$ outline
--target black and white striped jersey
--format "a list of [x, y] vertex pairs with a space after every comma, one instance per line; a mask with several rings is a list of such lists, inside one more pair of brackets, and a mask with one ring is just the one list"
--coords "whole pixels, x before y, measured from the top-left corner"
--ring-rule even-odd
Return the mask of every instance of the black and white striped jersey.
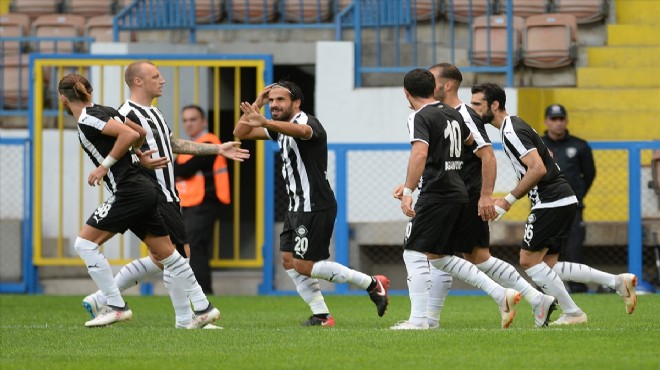
[[287, 193], [289, 197], [288, 211], [302, 211], [307, 212], [324, 210], [336, 206], [336, 200], [327, 178], [327, 165], [328, 155], [326, 131], [318, 120], [314, 116], [308, 115], [303, 112], [299, 112], [292, 118], [291, 123], [307, 125], [312, 128], [313, 134], [310, 139], [305, 140], [284, 135], [271, 130], [265, 129], [267, 134], [271, 140], [276, 140], [280, 149], [280, 153], [283, 163], [281, 171], [285, 181]]
[[[116, 141], [115, 137], [103, 134], [102, 131], [109, 120], [113, 119], [120, 122], [125, 122], [125, 118], [118, 111], [111, 107], [93, 104], [92, 106], [84, 107], [78, 121], [78, 135], [82, 148], [92, 161], [97, 168], [110, 153]], [[103, 180], [109, 191], [114, 194], [118, 188], [127, 184], [133, 176], [141, 176], [141, 171], [138, 158], [130, 148], [124, 155], [117, 159], [117, 162], [111, 166]]]
[[542, 159], [546, 168], [546, 173], [540, 181], [528, 194], [532, 205], [531, 209], [550, 208], [555, 208], [577, 203], [577, 199], [570, 185], [553, 159], [549, 151], [536, 131], [528, 124], [517, 116], [506, 116], [500, 130], [503, 147], [519, 179], [525, 175], [527, 168], [521, 159], [531, 151], [536, 150]]
[[417, 202], [427, 200], [442, 203], [464, 203], [468, 200], [466, 188], [460, 173], [463, 166], [462, 154], [464, 143], [470, 136], [470, 132], [458, 111], [439, 102], [433, 102], [424, 106], [410, 115], [407, 124], [410, 137], [410, 142], [421, 141], [428, 145], [428, 155], [420, 183], [420, 194]]
[[171, 141], [172, 132], [160, 110], [153, 106], [142, 106], [128, 99], [119, 109], [119, 113], [125, 116], [135, 123], [139, 124], [146, 130], [147, 134], [141, 150], [143, 152], [154, 149], [158, 150], [151, 157], [156, 158], [166, 157], [170, 160], [166, 167], [154, 170], [145, 170], [158, 184], [160, 189], [165, 196], [168, 202], [180, 202], [175, 183], [173, 166], [175, 159], [172, 152]]
[[482, 163], [480, 158], [476, 155], [476, 151], [486, 146], [493, 146], [487, 133], [485, 126], [476, 112], [470, 107], [462, 103], [456, 108], [463, 118], [473, 137], [474, 141], [473, 146], [464, 146], [463, 155], [463, 168], [460, 172], [470, 197], [479, 197], [481, 192], [482, 180]]

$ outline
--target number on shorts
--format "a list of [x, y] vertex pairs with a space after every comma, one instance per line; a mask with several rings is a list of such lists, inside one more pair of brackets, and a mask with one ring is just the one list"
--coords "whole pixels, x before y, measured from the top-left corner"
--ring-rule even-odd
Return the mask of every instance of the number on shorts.
[[524, 234], [524, 242], [529, 246], [533, 237], [533, 225], [531, 224], [526, 224]]
[[309, 238], [305, 237], [296, 236], [295, 239], [295, 245], [294, 249], [295, 253], [301, 256], [304, 256], [307, 251], [308, 247], [308, 239]]

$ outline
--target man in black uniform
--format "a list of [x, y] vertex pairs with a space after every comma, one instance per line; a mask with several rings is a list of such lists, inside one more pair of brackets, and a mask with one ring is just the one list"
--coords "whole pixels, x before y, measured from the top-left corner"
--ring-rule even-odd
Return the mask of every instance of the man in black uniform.
[[[577, 207], [578, 202], [572, 189], [536, 131], [518, 116], [510, 116], [505, 110], [506, 98], [504, 90], [496, 84], [487, 83], [472, 87], [472, 107], [481, 117], [483, 122], [488, 122], [500, 129], [502, 144], [505, 152], [518, 176], [519, 181], [515, 188], [503, 198], [495, 200], [496, 209], [502, 216], [520, 198], [527, 194], [531, 202], [531, 211], [526, 222], [520, 255], [520, 264], [536, 284], [547, 293], [557, 298], [563, 311], [561, 317], [549, 325], [569, 325], [587, 322], [587, 315], [575, 304], [565, 287], [562, 280], [573, 281], [596, 279], [599, 271], [587, 270], [583, 271], [557, 271], [557, 262], [559, 254], [566, 244]], [[633, 311], [637, 300], [634, 290], [637, 279], [633, 274], [621, 274], [619, 281], [621, 291], [627, 310]], [[609, 273], [613, 286], [616, 279]]]
[[195, 317], [189, 325], [196, 328], [205, 326], [219, 319], [220, 313], [207, 299], [196, 280], [188, 263], [172, 246], [165, 226], [157, 208], [157, 185], [139, 168], [138, 159], [130, 148], [139, 148], [146, 135], [145, 131], [112, 108], [91, 103], [92, 86], [84, 76], [70, 73], [59, 81], [58, 88], [60, 98], [66, 110], [77, 119], [80, 144], [96, 167], [90, 174], [87, 181], [90, 186], [100, 185], [103, 180], [112, 195], [98, 207], [81, 230], [75, 243], [75, 249], [86, 264], [90, 275], [107, 299], [107, 305], [102, 307], [93, 318], [84, 324], [89, 327], [110, 325], [116, 322], [130, 320], [132, 313], [122, 298], [108, 262], [98, 247], [117, 233], [122, 233], [129, 229], [145, 242], [153, 259], [164, 266], [172, 278], [172, 284], [186, 292], [195, 312]]
[[[394, 197], [401, 200], [401, 207], [404, 214], [411, 218], [406, 228], [403, 257], [408, 275], [407, 281], [411, 303], [411, 311], [409, 319], [392, 326], [392, 330], [412, 330], [429, 329], [429, 318], [427, 312], [431, 282], [429, 263], [441, 270], [484, 290], [498, 303], [502, 316], [501, 327], [507, 329], [515, 317], [516, 307], [522, 295], [513, 289], [506, 289], [496, 283], [469, 261], [453, 256], [454, 249], [467, 236], [461, 233], [460, 221], [465, 213], [474, 211], [467, 206], [468, 194], [460, 172], [463, 167], [463, 145], [473, 146], [473, 136], [459, 112], [451, 106], [446, 105], [434, 99], [435, 79], [432, 73], [423, 69], [414, 69], [404, 76], [404, 92], [413, 112], [408, 119], [409, 138], [412, 145], [405, 183], [394, 190]], [[419, 187], [420, 193], [413, 210], [413, 191]]]
[[[435, 98], [440, 101], [458, 110], [474, 138], [474, 146], [464, 146], [462, 159], [464, 164], [460, 172], [468, 193], [468, 212], [464, 213], [464, 217], [458, 221], [462, 237], [458, 245], [454, 248], [456, 252], [461, 252], [464, 258], [474, 264], [491, 278], [502, 286], [520, 291], [522, 295], [532, 307], [536, 327], [546, 327], [555, 306], [555, 298], [541, 293], [523, 278], [512, 265], [491, 255], [489, 247], [490, 235], [488, 220], [496, 217], [492, 198], [495, 182], [497, 166], [493, 149], [484, 124], [475, 111], [459, 99], [458, 90], [462, 81], [462, 74], [456, 66], [448, 63], [440, 63], [428, 69], [434, 74], [436, 82]], [[449, 289], [448, 279], [439, 270], [431, 268], [432, 287], [430, 292], [428, 313], [430, 328], [439, 327], [440, 310]]]
[[[333, 233], [337, 210], [335, 197], [327, 179], [327, 159], [328, 155], [326, 131], [318, 120], [300, 109], [303, 99], [302, 90], [294, 83], [286, 81], [265, 87], [253, 104], [245, 102], [241, 104], [242, 115], [234, 129], [234, 136], [243, 139], [270, 140], [277, 141], [283, 163], [281, 171], [285, 181], [289, 204], [280, 239], [283, 266], [296, 285], [297, 290], [303, 299], [312, 309], [313, 314], [304, 325], [332, 327], [335, 323], [326, 306], [316, 277], [335, 283], [349, 282], [367, 290], [372, 301], [376, 304], [378, 315], [383, 316], [388, 304], [387, 290], [390, 282], [384, 275], [370, 276], [332, 261], [328, 261], [330, 239]], [[267, 101], [273, 120], [269, 120], [259, 112]]]
[[[565, 107], [558, 104], [554, 104], [547, 107], [545, 111], [545, 123], [547, 130], [542, 138], [544, 142], [551, 151], [554, 159], [561, 169], [575, 193], [578, 200], [578, 206], [575, 219], [572, 226], [564, 259], [570, 262], [584, 264], [583, 251], [583, 244], [586, 234], [583, 218], [584, 205], [583, 200], [592, 184], [596, 174], [592, 151], [587, 142], [577, 137], [570, 135], [567, 129], [568, 119]], [[589, 291], [585, 283], [569, 282], [569, 286], [571, 293], [583, 293]]]

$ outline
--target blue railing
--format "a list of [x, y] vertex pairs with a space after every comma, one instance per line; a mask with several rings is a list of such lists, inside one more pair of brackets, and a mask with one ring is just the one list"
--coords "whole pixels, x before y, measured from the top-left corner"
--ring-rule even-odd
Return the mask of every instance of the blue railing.
[[122, 10], [113, 18], [113, 38], [116, 43], [119, 39], [119, 31], [148, 30], [161, 30], [186, 29], [190, 31], [189, 41], [194, 44], [196, 40], [195, 31], [196, 27], [195, 22], [195, 2], [192, 0], [136, 0], [131, 4]]

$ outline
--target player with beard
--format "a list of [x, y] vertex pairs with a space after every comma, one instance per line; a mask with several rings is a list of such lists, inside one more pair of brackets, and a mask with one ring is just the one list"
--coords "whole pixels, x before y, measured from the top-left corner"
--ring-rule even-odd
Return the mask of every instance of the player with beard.
[[[283, 164], [281, 169], [289, 199], [288, 211], [285, 218], [283, 231], [280, 235], [280, 248], [283, 266], [295, 284], [299, 294], [312, 310], [313, 315], [302, 324], [309, 326], [334, 326], [335, 322], [328, 309], [320, 290], [318, 278], [335, 283], [349, 282], [367, 290], [371, 299], [376, 304], [378, 316], [383, 316], [387, 307], [389, 280], [383, 275], [370, 276], [326, 259], [330, 258], [329, 247], [337, 212], [337, 206], [334, 194], [327, 179], [327, 159], [328, 155], [326, 131], [317, 119], [301, 110], [303, 99], [302, 91], [294, 82], [285, 81], [265, 87], [252, 105], [246, 101], [240, 105], [243, 114], [235, 126], [234, 135], [240, 139], [273, 140], [278, 143]], [[259, 112], [268, 102], [272, 119], [268, 119]]]
[[[504, 90], [496, 84], [488, 83], [472, 87], [472, 107], [480, 116], [484, 123], [490, 123], [499, 129], [504, 150], [518, 176], [519, 181], [515, 188], [503, 198], [495, 200], [496, 210], [503, 216], [517, 200], [527, 194], [531, 202], [531, 210], [526, 223], [520, 254], [520, 264], [533, 281], [544, 291], [557, 298], [563, 311], [561, 317], [549, 325], [567, 325], [587, 323], [587, 316], [574, 302], [567, 291], [562, 280], [571, 280], [579, 276], [585, 279], [593, 277], [583, 272], [562, 271], [557, 268], [558, 254], [565, 249], [577, 208], [578, 201], [570, 185], [554, 161], [550, 152], [536, 131], [518, 116], [510, 116], [505, 110], [506, 96]], [[624, 300], [627, 312], [632, 314], [636, 305], [635, 286], [638, 280], [634, 274], [620, 274], [612, 283]]]
[[[556, 298], [541, 293], [525, 280], [512, 265], [491, 255], [489, 247], [490, 235], [488, 220], [496, 217], [492, 195], [494, 189], [497, 166], [493, 149], [484, 124], [475, 111], [459, 99], [458, 90], [462, 81], [462, 74], [456, 66], [448, 63], [442, 63], [430, 67], [429, 71], [434, 75], [436, 82], [435, 98], [459, 111], [471, 133], [475, 142], [473, 147], [464, 146], [462, 157], [464, 164], [460, 174], [467, 188], [469, 211], [458, 221], [461, 238], [454, 249], [495, 281], [505, 287], [519, 291], [532, 307], [536, 327], [545, 327], [549, 323], [550, 317], [556, 306]], [[428, 311], [429, 328], [439, 327], [440, 312], [451, 285], [451, 277], [437, 269], [431, 268], [431, 286]]]

